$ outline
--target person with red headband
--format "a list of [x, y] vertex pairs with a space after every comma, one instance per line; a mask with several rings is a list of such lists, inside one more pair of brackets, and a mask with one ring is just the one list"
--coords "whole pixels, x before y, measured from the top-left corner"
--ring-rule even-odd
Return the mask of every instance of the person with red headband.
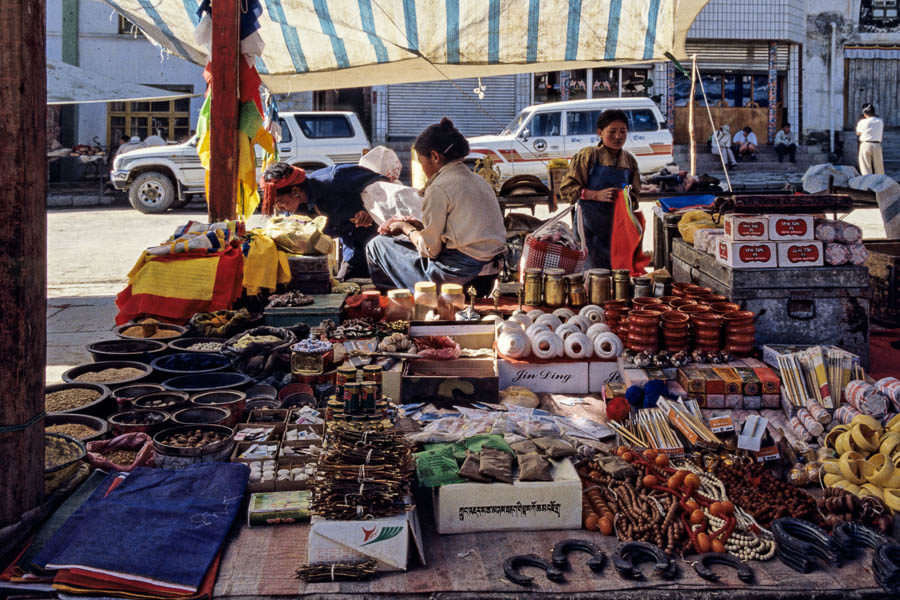
[[364, 207], [361, 195], [366, 187], [377, 181], [388, 181], [386, 177], [367, 168], [353, 164], [335, 165], [307, 173], [301, 168], [280, 162], [272, 165], [265, 171], [260, 181], [260, 186], [263, 190], [262, 213], [268, 215], [279, 213], [300, 214], [312, 217], [323, 215], [328, 219], [323, 233], [341, 240], [342, 246], [342, 262], [337, 279], [369, 277], [365, 256], [365, 244], [378, 233], [371, 217]]

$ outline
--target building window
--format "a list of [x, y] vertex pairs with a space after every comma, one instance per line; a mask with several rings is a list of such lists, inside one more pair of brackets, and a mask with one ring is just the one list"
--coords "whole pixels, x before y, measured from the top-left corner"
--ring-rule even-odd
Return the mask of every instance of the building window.
[[541, 103], [553, 102], [561, 100], [560, 83], [560, 72], [534, 73], [534, 103], [538, 104]]
[[[768, 75], [759, 73], [743, 74], [735, 74], [703, 73], [703, 89], [698, 81], [696, 86], [694, 99], [697, 106], [706, 106], [703, 95], [704, 88], [709, 106], [720, 107], [748, 107], [755, 108], [768, 107], [769, 102], [768, 93]], [[676, 77], [675, 86], [675, 106], [687, 106], [690, 93], [691, 82], [689, 77], [678, 73]], [[785, 75], [779, 72], [777, 83], [777, 99], [779, 104], [783, 104], [784, 96]]]
[[[171, 100], [124, 102], [108, 102], [108, 147], [118, 146], [121, 136], [138, 136], [142, 141], [151, 135], [158, 135], [168, 141], [183, 142], [191, 136], [190, 123], [190, 97]], [[176, 92], [193, 93], [193, 85], [146, 85]]]
[[860, 5], [860, 31], [865, 32], [882, 33], [896, 31], [900, 31], [900, 2], [897, 0], [861, 0]]

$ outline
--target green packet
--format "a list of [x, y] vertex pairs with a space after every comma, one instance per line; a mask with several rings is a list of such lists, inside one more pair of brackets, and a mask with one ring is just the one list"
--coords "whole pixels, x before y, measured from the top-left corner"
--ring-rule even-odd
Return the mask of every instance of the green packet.
[[251, 495], [248, 507], [248, 527], [289, 523], [306, 522], [310, 521], [310, 514], [309, 507], [311, 492], [307, 490], [291, 491], [256, 493]]
[[461, 466], [465, 459], [467, 450], [477, 454], [484, 448], [488, 448], [503, 451], [515, 457], [515, 453], [505, 441], [503, 435], [499, 434], [478, 434], [455, 443], [437, 443], [425, 444], [426, 451], [429, 450], [448, 447], [452, 449], [453, 454], [457, 464]]
[[437, 487], [444, 485], [463, 482], [464, 480], [458, 476], [459, 469], [452, 444], [431, 444], [426, 450], [414, 454], [416, 461], [416, 471], [419, 484], [425, 487]]

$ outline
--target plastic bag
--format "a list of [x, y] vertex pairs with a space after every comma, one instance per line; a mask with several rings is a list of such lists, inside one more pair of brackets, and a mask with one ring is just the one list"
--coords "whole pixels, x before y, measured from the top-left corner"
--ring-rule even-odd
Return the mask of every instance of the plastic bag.
[[506, 483], [513, 483], [513, 456], [503, 451], [485, 448], [480, 454], [480, 466], [479, 471], [481, 475], [499, 481]]
[[421, 221], [423, 209], [424, 200], [414, 188], [395, 183], [381, 182], [375, 182], [365, 188], [361, 194], [361, 198], [364, 206], [376, 224], [380, 225], [392, 218], [410, 217]]
[[491, 481], [491, 479], [480, 474], [480, 454], [469, 451], [467, 451], [462, 465], [459, 470], [459, 475], [464, 478], [477, 482], [487, 483]]
[[327, 222], [326, 216], [319, 216], [312, 220], [301, 215], [292, 215], [290, 216], [275, 216], [269, 219], [264, 229], [265, 234], [273, 240], [279, 249], [292, 254], [320, 254], [316, 247]]
[[519, 481], [553, 481], [550, 463], [546, 458], [536, 453], [529, 453], [527, 454], [521, 454], [517, 456], [519, 467]]
[[439, 445], [415, 454], [417, 479], [423, 487], [435, 487], [464, 481], [458, 476], [459, 468], [453, 450], [450, 445]]
[[[86, 459], [93, 468], [123, 472], [129, 472], [138, 467], [155, 467], [155, 453], [152, 440], [146, 433], [136, 432], [120, 435], [112, 439], [89, 442], [86, 446], [87, 453]], [[108, 460], [106, 456], [118, 450], [137, 450], [138, 452], [132, 464], [125, 466], [114, 463]]]

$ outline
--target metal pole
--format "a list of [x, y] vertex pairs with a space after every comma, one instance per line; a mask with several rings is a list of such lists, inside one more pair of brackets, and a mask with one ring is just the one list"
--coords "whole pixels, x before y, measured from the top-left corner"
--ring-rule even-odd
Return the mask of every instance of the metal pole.
[[834, 102], [833, 98], [834, 94], [834, 68], [836, 49], [836, 32], [837, 24], [831, 21], [830, 51], [829, 60], [829, 84], [828, 103], [829, 125], [829, 148], [832, 155], [835, 150], [834, 112], [833, 107]]
[[696, 154], [695, 141], [694, 118], [695, 91], [697, 75], [697, 58], [695, 53], [692, 57], [691, 84], [689, 105], [689, 140], [690, 162], [690, 176], [696, 176]]

